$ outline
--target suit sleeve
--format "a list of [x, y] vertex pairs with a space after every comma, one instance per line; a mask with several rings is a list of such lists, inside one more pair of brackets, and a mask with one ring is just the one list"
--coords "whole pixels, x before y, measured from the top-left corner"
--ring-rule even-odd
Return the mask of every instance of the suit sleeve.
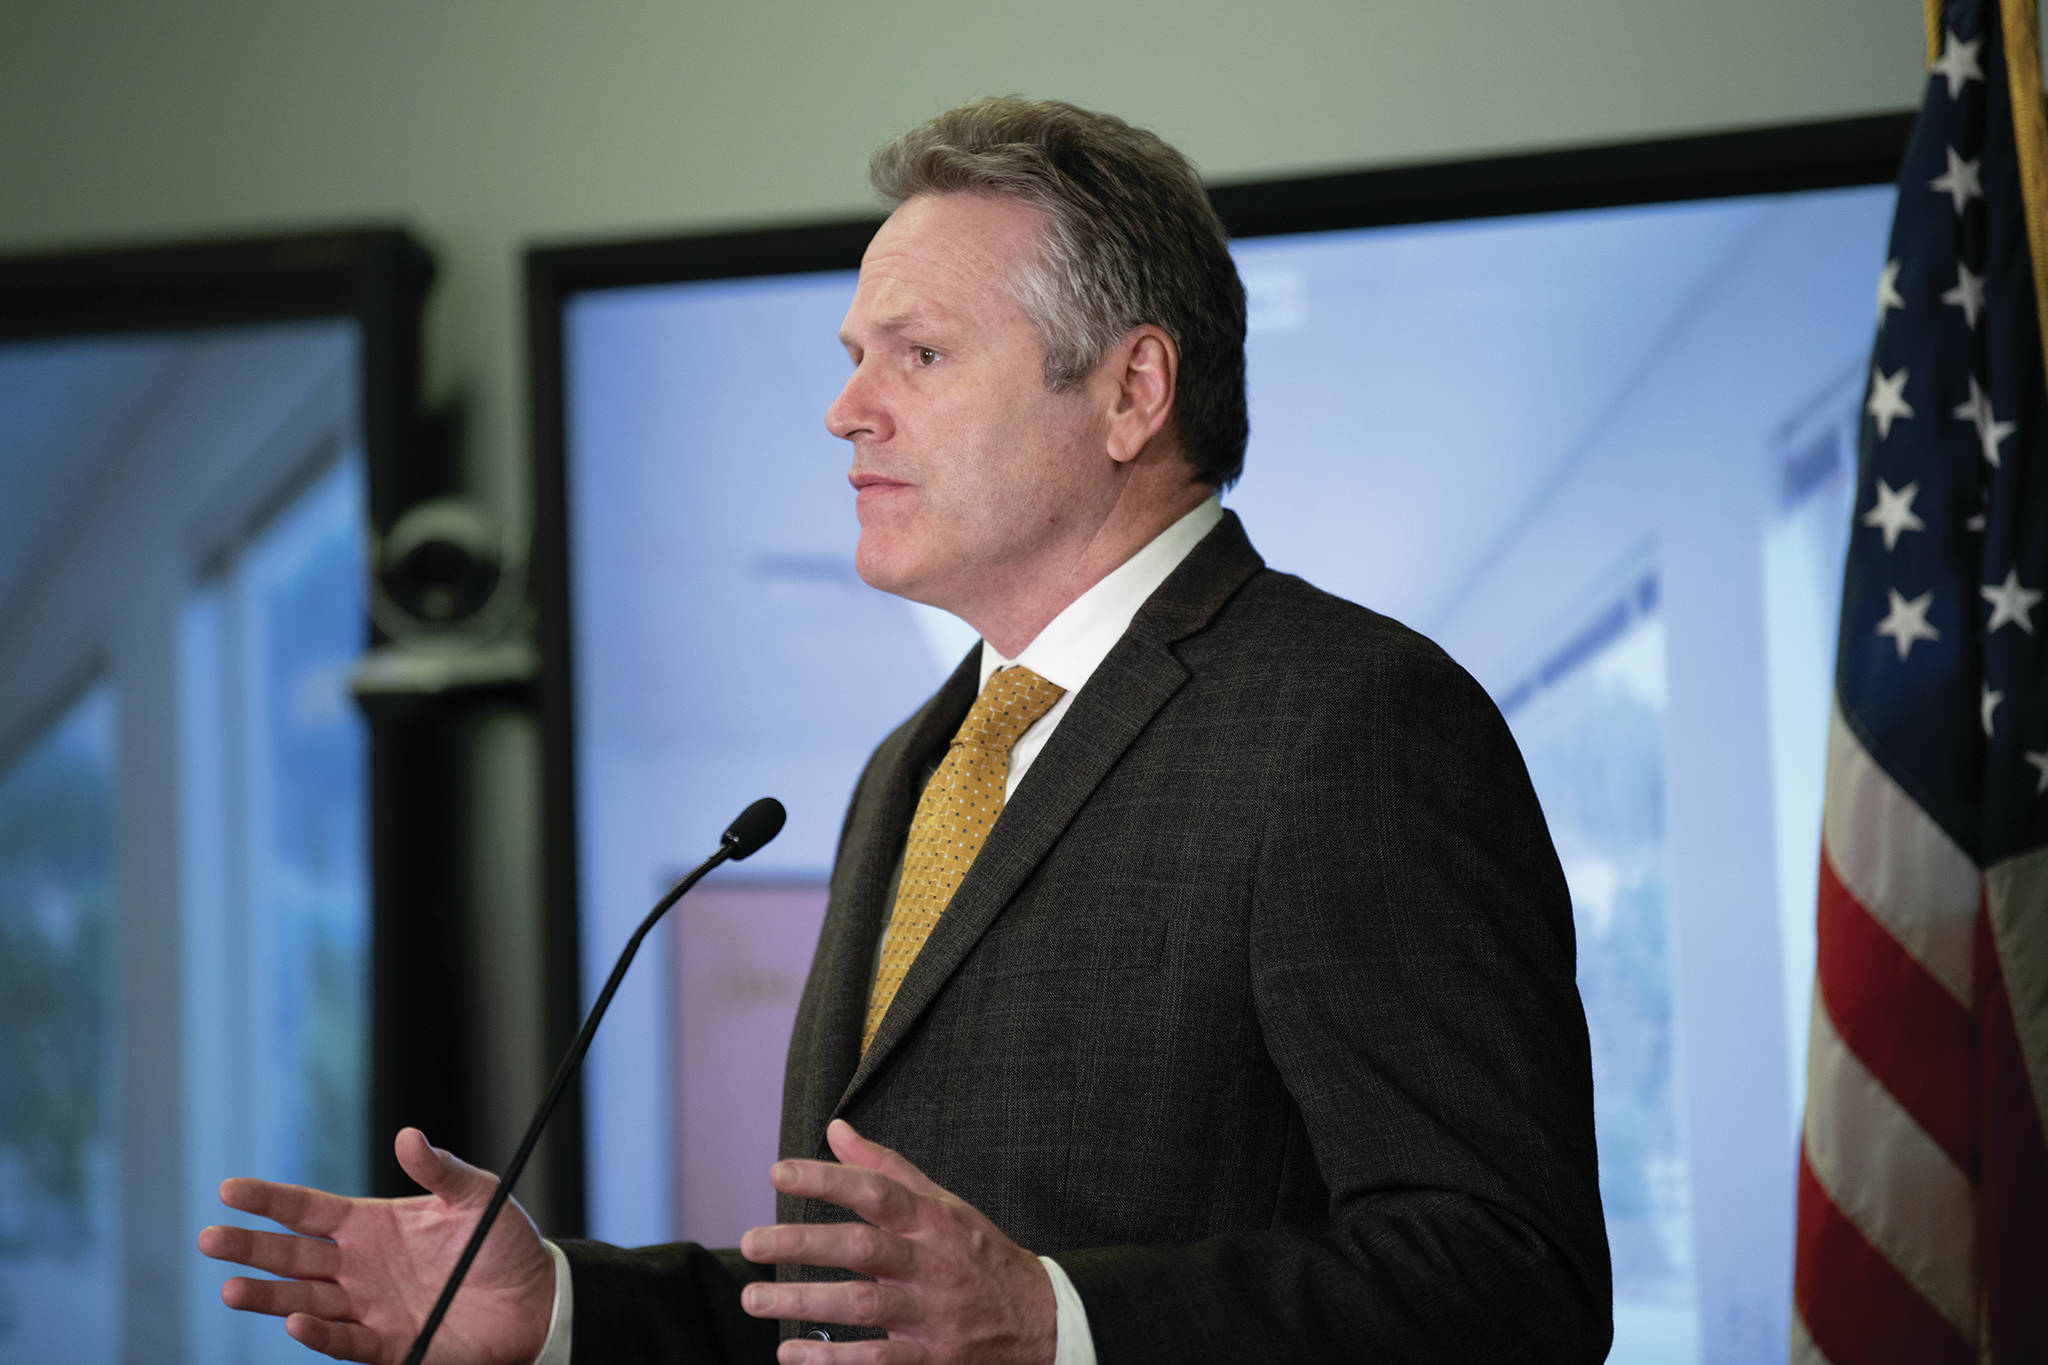
[[692, 1242], [630, 1249], [595, 1242], [566, 1240], [558, 1243], [570, 1263], [575, 1299], [571, 1356], [572, 1363], [629, 1361], [655, 1365], [750, 1365], [773, 1361], [779, 1336], [778, 1323], [749, 1317], [740, 1307], [740, 1293], [746, 1282], [767, 1277], [772, 1270], [747, 1262], [733, 1250], [710, 1250]]
[[1587, 1032], [1575, 985], [1570, 901], [1522, 760], [1490, 699], [1442, 652], [1418, 640], [1366, 667], [1348, 703], [1304, 716], [1298, 745], [1265, 776], [1269, 793], [1257, 858], [1246, 963], [1262, 1041], [1294, 1102], [1329, 1199], [1327, 1222], [1238, 1232], [1191, 1245], [1105, 1247], [1057, 1255], [1081, 1294], [1100, 1361], [1461, 1360], [1600, 1361], [1612, 1335], [1610, 1270], [1597, 1190]]

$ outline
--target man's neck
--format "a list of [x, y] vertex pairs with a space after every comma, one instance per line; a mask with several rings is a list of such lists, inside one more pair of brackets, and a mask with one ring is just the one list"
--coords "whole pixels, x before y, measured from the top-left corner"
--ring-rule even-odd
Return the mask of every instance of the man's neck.
[[1111, 515], [1062, 574], [1042, 582], [1020, 584], [1005, 600], [961, 615], [996, 652], [1006, 658], [1016, 658], [1056, 616], [1182, 517], [1213, 495], [1214, 489], [1207, 484], [1187, 483], [1174, 490], [1172, 498], [1148, 500], [1143, 515]]

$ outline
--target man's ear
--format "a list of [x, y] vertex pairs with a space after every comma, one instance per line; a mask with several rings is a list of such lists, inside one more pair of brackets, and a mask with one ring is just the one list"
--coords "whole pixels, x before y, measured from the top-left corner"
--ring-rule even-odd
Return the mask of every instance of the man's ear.
[[1111, 383], [1107, 449], [1112, 459], [1124, 464], [1134, 460], [1171, 419], [1177, 388], [1178, 351], [1171, 337], [1156, 325], [1146, 324], [1131, 331], [1110, 351], [1104, 370]]

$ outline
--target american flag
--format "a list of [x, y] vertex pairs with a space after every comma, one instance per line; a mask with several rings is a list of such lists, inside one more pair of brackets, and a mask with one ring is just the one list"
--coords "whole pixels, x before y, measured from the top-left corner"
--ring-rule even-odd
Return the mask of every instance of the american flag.
[[2040, 325], [2048, 292], [2048, 120], [2043, 113], [2036, 0], [1928, 0], [1930, 79], [1902, 171], [1892, 239], [1877, 291], [1877, 328], [1862, 424], [1855, 517], [1845, 575], [1820, 874], [1818, 965], [1801, 1156], [1791, 1358], [1798, 1363], [2048, 1361], [2048, 797], [2048, 396]]

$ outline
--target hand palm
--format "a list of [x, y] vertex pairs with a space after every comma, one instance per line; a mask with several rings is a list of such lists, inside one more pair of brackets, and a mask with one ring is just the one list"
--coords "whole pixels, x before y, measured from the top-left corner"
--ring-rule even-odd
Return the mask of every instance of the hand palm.
[[[417, 1130], [407, 1129], [398, 1136], [397, 1153], [406, 1172], [431, 1192], [396, 1200], [349, 1198], [296, 1186], [232, 1179], [221, 1186], [223, 1203], [281, 1223], [303, 1237], [217, 1226], [201, 1232], [200, 1247], [207, 1255], [283, 1276], [280, 1280], [229, 1279], [222, 1290], [229, 1307], [287, 1317], [287, 1331], [307, 1346], [342, 1359], [398, 1365], [427, 1315], [496, 1183], [494, 1177], [429, 1147]], [[501, 1214], [436, 1336], [430, 1362], [524, 1365], [538, 1352], [546, 1333], [553, 1289], [552, 1262], [530, 1221], [514, 1202]]]

